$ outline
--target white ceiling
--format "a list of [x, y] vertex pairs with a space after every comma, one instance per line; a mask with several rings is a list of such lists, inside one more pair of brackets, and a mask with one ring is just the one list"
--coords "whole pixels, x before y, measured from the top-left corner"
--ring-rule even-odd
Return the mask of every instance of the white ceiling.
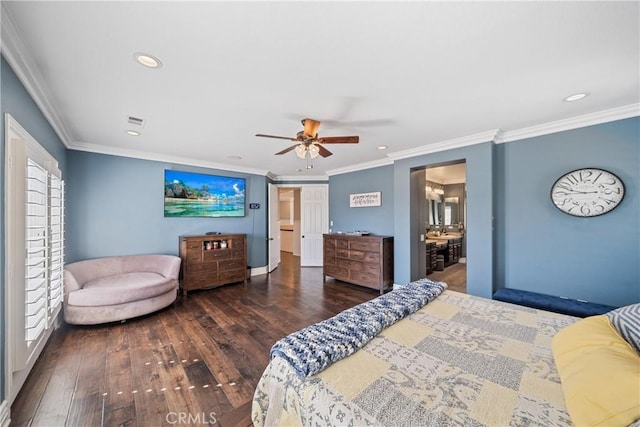
[[466, 163], [459, 163], [450, 165], [433, 167], [429, 167], [425, 169], [425, 180], [441, 184], [457, 184], [466, 182]]
[[[639, 2], [186, 2], [2, 1], [2, 51], [69, 148], [258, 173], [270, 173], [283, 177], [317, 176], [391, 162], [394, 158], [492, 139], [515, 139], [529, 128], [544, 132], [550, 122], [579, 123], [581, 116], [593, 118], [637, 115], [640, 89]], [[326, 145], [335, 155], [316, 159], [312, 171], [303, 170], [305, 163], [292, 152], [282, 156], [273, 155], [292, 143], [285, 140], [256, 138], [256, 132], [294, 137], [304, 116], [322, 121], [320, 136], [360, 135], [359, 145]], [[133, 61], [134, 52], [147, 52], [160, 58], [164, 67], [152, 71]], [[128, 115], [145, 119], [141, 137], [126, 136]], [[586, 90], [592, 95], [575, 103], [561, 102], [565, 96]]]

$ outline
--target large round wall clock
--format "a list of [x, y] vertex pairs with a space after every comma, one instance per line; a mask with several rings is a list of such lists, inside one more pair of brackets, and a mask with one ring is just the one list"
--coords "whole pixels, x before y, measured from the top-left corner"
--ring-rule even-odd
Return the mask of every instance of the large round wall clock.
[[602, 215], [612, 210], [618, 206], [624, 197], [625, 189], [623, 182], [613, 173], [602, 169], [594, 168], [582, 168], [567, 173], [556, 180], [551, 189], [551, 198], [554, 205], [563, 212], [577, 217], [590, 217]]

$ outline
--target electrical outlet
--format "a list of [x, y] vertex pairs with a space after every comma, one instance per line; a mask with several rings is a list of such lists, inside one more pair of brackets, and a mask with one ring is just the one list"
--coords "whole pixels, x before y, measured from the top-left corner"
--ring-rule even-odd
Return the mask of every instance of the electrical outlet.
[[260, 204], [258, 203], [250, 203], [249, 206], [250, 209], [258, 209], [260, 208]]
[[333, 227], [334, 223], [332, 219], [330, 222], [330, 226]]

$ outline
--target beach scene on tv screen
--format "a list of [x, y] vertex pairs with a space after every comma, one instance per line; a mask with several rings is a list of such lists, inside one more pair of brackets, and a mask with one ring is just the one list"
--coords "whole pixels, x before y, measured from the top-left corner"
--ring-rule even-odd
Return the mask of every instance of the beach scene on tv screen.
[[165, 170], [164, 201], [164, 217], [241, 217], [245, 215], [245, 179], [210, 175], [187, 172]]

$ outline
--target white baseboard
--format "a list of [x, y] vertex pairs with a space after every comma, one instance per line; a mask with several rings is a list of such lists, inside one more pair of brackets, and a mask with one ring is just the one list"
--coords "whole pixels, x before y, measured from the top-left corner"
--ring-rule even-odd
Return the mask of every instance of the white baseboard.
[[250, 274], [252, 276], [260, 275], [269, 273], [268, 272], [268, 266], [264, 266], [262, 267], [252, 268]]
[[10, 423], [10, 408], [7, 400], [4, 400], [0, 405], [0, 427], [8, 427]]

